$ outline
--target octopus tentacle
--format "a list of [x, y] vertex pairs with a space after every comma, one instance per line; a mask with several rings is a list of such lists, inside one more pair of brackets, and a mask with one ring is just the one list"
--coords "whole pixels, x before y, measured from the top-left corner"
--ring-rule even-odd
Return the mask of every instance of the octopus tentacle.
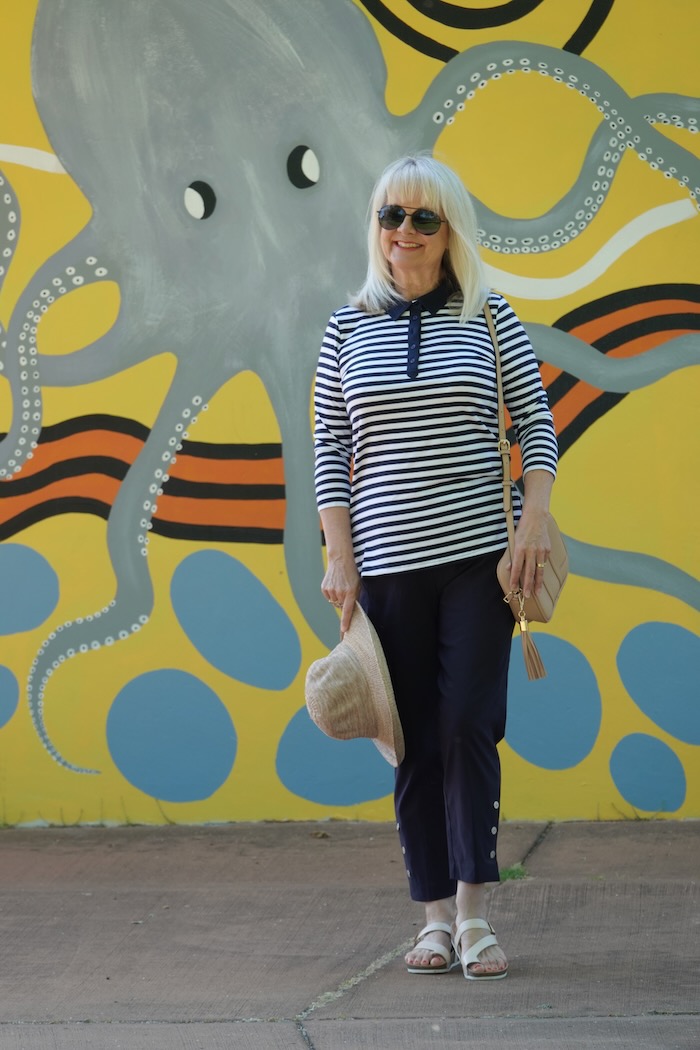
[[525, 327], [539, 359], [598, 389], [616, 393], [627, 393], [655, 383], [681, 369], [700, 365], [700, 333], [690, 333], [667, 340], [661, 345], [627, 358], [617, 358], [609, 356], [572, 334], [544, 324], [527, 322]]
[[283, 450], [293, 450], [293, 454], [285, 454], [284, 459], [286, 502], [284, 540], [287, 575], [299, 610], [319, 639], [330, 648], [338, 644], [338, 618], [331, 606], [321, 598], [320, 585], [324, 571], [320, 538], [320, 526], [314, 490], [312, 437], [307, 413], [298, 409], [307, 401], [311, 377], [300, 374], [299, 380], [292, 380], [297, 388], [290, 397], [289, 379], [273, 369], [261, 376], [273, 406], [281, 433]]
[[[602, 390], [618, 393], [625, 393], [646, 387], [682, 369], [700, 365], [700, 333], [690, 333], [670, 339], [662, 345], [629, 358], [611, 358], [574, 335], [543, 324], [527, 323], [526, 328], [539, 359], [565, 371], [571, 376]], [[566, 536], [572, 572], [579, 576], [611, 583], [642, 587], [672, 596], [695, 609], [700, 609], [700, 582], [670, 562], [640, 552], [619, 550], [586, 543]]]
[[640, 587], [673, 597], [696, 610], [700, 610], [700, 581], [670, 562], [641, 552], [620, 550], [592, 545], [567, 536], [566, 541], [572, 571], [578, 576], [608, 583]]
[[[697, 206], [700, 198], [700, 159], [648, 125], [656, 120], [647, 111], [654, 95], [633, 101], [607, 73], [585, 58], [547, 46], [520, 42], [496, 42], [477, 46], [455, 57], [433, 82], [419, 108], [404, 119], [412, 125], [422, 123], [424, 135], [426, 115], [432, 124], [434, 138], [445, 126], [454, 124], [469, 103], [489, 84], [517, 73], [544, 76], [588, 99], [602, 115], [603, 122], [593, 135], [578, 178], [571, 190], [544, 215], [531, 219], [516, 219], [497, 214], [480, 201], [476, 201], [480, 222], [479, 239], [486, 248], [504, 254], [535, 254], [558, 249], [579, 235], [592, 221], [607, 196], [625, 151], [634, 150], [640, 159], [680, 184]], [[697, 128], [697, 115], [690, 99], [674, 107], [683, 112], [688, 128]], [[665, 106], [669, 96], [659, 96]]]
[[88, 254], [82, 263], [76, 262], [73, 254], [75, 242], [43, 265], [21, 297], [13, 311], [5, 341], [5, 375], [9, 382], [15, 408], [10, 428], [0, 448], [0, 478], [9, 480], [20, 471], [24, 463], [31, 458], [40, 438], [43, 414], [42, 381], [42, 368], [37, 346], [38, 329], [42, 318], [57, 299], [82, 286], [102, 281], [108, 276], [108, 272], [94, 254]]
[[110, 514], [107, 532], [108, 548], [117, 583], [116, 595], [104, 608], [60, 625], [50, 632], [34, 659], [27, 682], [27, 696], [33, 725], [45, 749], [59, 765], [76, 773], [93, 774], [100, 771], [72, 763], [63, 756], [50, 738], [44, 721], [44, 703], [50, 679], [68, 659], [127, 639], [147, 625], [153, 606], [153, 589], [147, 564], [151, 520], [157, 509], [157, 501], [169, 479], [168, 473], [187, 435], [187, 426], [195, 422], [199, 411], [206, 407], [203, 394], [192, 394], [193, 376], [188, 372], [187, 376], [176, 374], [158, 420], [137, 459], [129, 470], [128, 483], [122, 485]]
[[20, 208], [12, 187], [2, 172], [0, 170], [0, 199], [2, 203], [2, 210], [0, 214], [0, 288], [2, 286], [17, 245], [20, 225]]
[[665, 93], [660, 92], [637, 96], [633, 103], [636, 109], [643, 113], [645, 119], [650, 123], [655, 123], [687, 130], [692, 134], [697, 134], [700, 129], [700, 99], [692, 96], [685, 96], [673, 93]]

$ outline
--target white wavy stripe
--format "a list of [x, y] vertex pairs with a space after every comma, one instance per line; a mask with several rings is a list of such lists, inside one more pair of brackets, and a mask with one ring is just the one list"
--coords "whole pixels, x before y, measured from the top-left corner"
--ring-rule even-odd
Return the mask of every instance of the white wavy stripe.
[[49, 152], [34, 148], [0, 143], [0, 163], [5, 162], [56, 174], [67, 174], [56, 155]]
[[600, 276], [626, 252], [654, 232], [698, 216], [698, 212], [694, 203], [687, 199], [658, 206], [633, 219], [624, 226], [581, 267], [566, 275], [552, 278], [536, 278], [517, 275], [486, 265], [489, 284], [503, 294], [533, 300], [553, 300], [570, 294], [584, 288]]

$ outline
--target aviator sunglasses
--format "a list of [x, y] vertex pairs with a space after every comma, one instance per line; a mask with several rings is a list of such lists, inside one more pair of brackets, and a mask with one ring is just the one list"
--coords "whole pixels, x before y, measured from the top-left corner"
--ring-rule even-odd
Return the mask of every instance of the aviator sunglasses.
[[380, 226], [386, 230], [395, 230], [400, 227], [407, 215], [411, 218], [413, 226], [416, 232], [429, 236], [438, 232], [442, 223], [447, 221], [441, 219], [435, 212], [426, 208], [415, 209], [411, 212], [398, 205], [386, 204], [377, 213]]

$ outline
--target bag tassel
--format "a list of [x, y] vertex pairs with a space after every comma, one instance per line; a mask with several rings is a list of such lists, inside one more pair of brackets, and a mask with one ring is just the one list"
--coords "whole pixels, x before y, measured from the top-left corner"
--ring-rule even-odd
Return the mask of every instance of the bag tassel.
[[530, 631], [527, 619], [521, 614], [519, 622], [524, 661], [528, 679], [531, 681], [544, 678], [547, 674], [540, 655]]

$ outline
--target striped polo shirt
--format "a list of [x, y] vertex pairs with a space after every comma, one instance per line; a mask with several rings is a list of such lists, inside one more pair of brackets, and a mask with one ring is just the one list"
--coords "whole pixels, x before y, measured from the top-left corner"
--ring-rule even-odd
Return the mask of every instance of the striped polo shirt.
[[[464, 325], [448, 302], [449, 289], [446, 283], [412, 303], [398, 302], [381, 315], [370, 315], [347, 305], [331, 315], [322, 343], [315, 384], [315, 481], [318, 508], [349, 506], [355, 556], [360, 573], [370, 576], [420, 569], [503, 549], [507, 544], [502, 485], [502, 463], [498, 448], [497, 392], [494, 351], [483, 312]], [[505, 400], [520, 445], [524, 472], [540, 468], [556, 474], [557, 444], [551, 413], [535, 356], [525, 330], [507, 301], [495, 292], [488, 297], [499, 339]], [[522, 506], [519, 491], [513, 486], [514, 511], [517, 522]]]

